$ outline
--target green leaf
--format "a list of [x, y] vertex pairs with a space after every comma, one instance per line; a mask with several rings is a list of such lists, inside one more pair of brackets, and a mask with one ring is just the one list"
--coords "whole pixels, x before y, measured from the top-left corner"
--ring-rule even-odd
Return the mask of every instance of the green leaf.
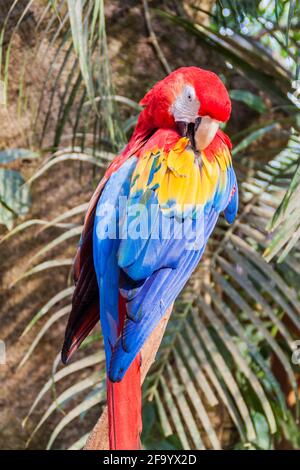
[[291, 164], [285, 168], [282, 177], [292, 169], [293, 174], [289, 185], [273, 216], [272, 220], [268, 224], [267, 229], [273, 234], [268, 245], [265, 250], [264, 256], [268, 262], [281, 252], [280, 256], [277, 260], [279, 264], [285, 259], [288, 254], [296, 245], [300, 237], [300, 212], [299, 208], [300, 186], [300, 176], [299, 153], [299, 148], [300, 138], [297, 133], [289, 140], [289, 147], [282, 153], [290, 157]]
[[[89, 33], [87, 19], [83, 20], [83, 7], [86, 2], [82, 0], [67, 0], [72, 37], [73, 41], [74, 49], [79, 58], [80, 69], [90, 98], [93, 98], [95, 94], [90, 63], [89, 37]], [[95, 11], [99, 2], [95, 0]]]
[[259, 96], [252, 93], [248, 91], [242, 90], [230, 90], [229, 94], [232, 100], [239, 101], [244, 103], [251, 108], [260, 113], [263, 113], [267, 110], [263, 101]]
[[253, 132], [252, 132], [245, 138], [236, 145], [234, 147], [231, 154], [235, 155], [244, 150], [251, 144], [256, 141], [263, 137], [265, 134], [271, 132], [274, 128], [278, 124], [274, 123], [269, 125], [268, 125], [261, 128]]
[[252, 417], [256, 431], [257, 437], [255, 443], [258, 448], [264, 450], [270, 450], [271, 442], [271, 436], [268, 428], [268, 424], [265, 419], [264, 415], [256, 411], [252, 411]]

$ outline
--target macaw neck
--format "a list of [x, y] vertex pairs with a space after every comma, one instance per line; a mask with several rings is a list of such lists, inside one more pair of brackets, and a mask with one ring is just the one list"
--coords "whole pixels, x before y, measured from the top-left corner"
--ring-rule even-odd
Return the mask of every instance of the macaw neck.
[[127, 155], [128, 157], [139, 150], [149, 139], [156, 131], [161, 130], [168, 130], [166, 131], [175, 130], [176, 127], [174, 119], [171, 119], [169, 114], [164, 111], [160, 110], [153, 110], [151, 105], [147, 105], [141, 112], [139, 116], [137, 124], [129, 141], [127, 145], [122, 153]]
[[110, 165], [106, 171], [104, 178], [107, 179], [129, 158], [134, 155], [138, 156], [140, 151], [150, 138], [156, 130], [155, 126], [152, 121], [146, 108], [142, 110], [139, 116], [137, 124], [130, 139], [128, 143], [118, 156], [117, 155]]
[[141, 147], [140, 152], [138, 155], [139, 157], [141, 153], [144, 154], [148, 152], [155, 153], [158, 149], [162, 149], [166, 152], [170, 151], [182, 137], [178, 133], [175, 129], [168, 129], [162, 128], [164, 129], [157, 129], [150, 137], [145, 144]]
[[128, 143], [122, 152], [122, 155], [126, 155], [127, 158], [136, 153], [156, 130], [154, 124], [148, 115], [147, 117], [146, 108], [140, 114], [135, 128], [130, 138]]

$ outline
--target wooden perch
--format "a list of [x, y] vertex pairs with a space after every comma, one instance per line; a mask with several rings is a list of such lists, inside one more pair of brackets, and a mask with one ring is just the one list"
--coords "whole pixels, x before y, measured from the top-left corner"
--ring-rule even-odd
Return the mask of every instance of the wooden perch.
[[[141, 376], [142, 384], [154, 360], [159, 347], [169, 319], [173, 306], [173, 304], [167, 311], [165, 315], [152, 333], [142, 349], [141, 353], [142, 355]], [[109, 450], [108, 429], [108, 418], [107, 407], [105, 407], [98, 421], [88, 437], [84, 450]]]

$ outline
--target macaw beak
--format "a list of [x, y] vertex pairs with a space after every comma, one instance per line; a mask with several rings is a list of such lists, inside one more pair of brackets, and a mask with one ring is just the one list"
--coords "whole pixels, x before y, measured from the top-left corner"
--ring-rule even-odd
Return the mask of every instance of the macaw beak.
[[176, 121], [176, 125], [177, 131], [181, 137], [186, 137], [187, 135], [188, 127], [188, 123], [184, 121]]
[[219, 121], [213, 119], [208, 116], [202, 117], [197, 117], [194, 123], [188, 123], [184, 121], [177, 121], [176, 125], [178, 133], [183, 137], [189, 137], [190, 141], [193, 148], [198, 151], [204, 150], [213, 140], [219, 127]]
[[219, 128], [219, 121], [215, 120], [208, 116], [203, 116], [205, 117], [200, 117], [196, 118], [194, 129], [194, 136], [195, 146], [196, 150], [200, 151], [206, 149], [213, 140]]
[[195, 123], [191, 122], [189, 123], [185, 121], [176, 121], [176, 127], [178, 132], [181, 137], [188, 137], [190, 141], [192, 146], [195, 150], [195, 144], [194, 136], [195, 130]]

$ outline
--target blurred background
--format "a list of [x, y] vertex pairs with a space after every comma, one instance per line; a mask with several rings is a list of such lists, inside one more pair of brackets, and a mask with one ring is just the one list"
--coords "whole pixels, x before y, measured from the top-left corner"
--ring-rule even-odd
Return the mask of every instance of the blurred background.
[[143, 387], [144, 413], [143, 447], [150, 449], [300, 449], [299, 409], [300, 349], [300, 256], [299, 79], [299, 2], [268, 0], [197, 0], [48, 0], [2, 0], [0, 15], [0, 301], [1, 308], [0, 339], [7, 355], [0, 360], [0, 449], [80, 449], [97, 420], [105, 403], [104, 355], [100, 327], [96, 328], [67, 367], [60, 364], [60, 353], [73, 287], [71, 266], [88, 202], [107, 165], [128, 140], [140, 110], [139, 101], [152, 85], [177, 67], [191, 65], [209, 69], [219, 74], [229, 90], [233, 105], [232, 117], [225, 130], [232, 139], [234, 164], [238, 176], [241, 198], [238, 219], [229, 229], [221, 219], [201, 263], [176, 304], [158, 355]]

